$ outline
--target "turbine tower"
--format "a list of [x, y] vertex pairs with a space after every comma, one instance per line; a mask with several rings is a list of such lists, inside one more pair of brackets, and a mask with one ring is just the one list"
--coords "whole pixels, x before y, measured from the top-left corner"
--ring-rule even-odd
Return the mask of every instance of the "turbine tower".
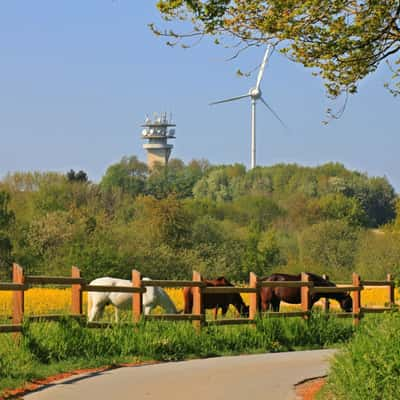
[[243, 95], [230, 98], [210, 103], [212, 105], [228, 102], [235, 101], [244, 98], [250, 97], [251, 101], [251, 168], [254, 168], [256, 165], [256, 104], [257, 100], [261, 100], [261, 101], [267, 108], [280, 122], [285, 128], [286, 126], [278, 115], [262, 97], [262, 93], [260, 87], [261, 82], [264, 73], [265, 67], [272, 52], [273, 48], [272, 44], [268, 44], [259, 70], [255, 87], [250, 89], [248, 93]]

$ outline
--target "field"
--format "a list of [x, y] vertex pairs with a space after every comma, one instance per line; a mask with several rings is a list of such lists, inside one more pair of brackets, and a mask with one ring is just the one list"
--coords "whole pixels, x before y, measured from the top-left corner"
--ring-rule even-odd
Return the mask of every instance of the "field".
[[[71, 300], [71, 288], [33, 288], [26, 291], [25, 296], [25, 311], [27, 315], [37, 315], [61, 313], [68, 313], [70, 308]], [[383, 288], [372, 287], [370, 288], [365, 288], [362, 293], [362, 305], [370, 307], [379, 306], [384, 306], [388, 300], [387, 289]], [[3, 320], [11, 316], [12, 292], [0, 292], [0, 320]], [[178, 310], [183, 310], [184, 306], [182, 289], [176, 288], [166, 288], [167, 292], [174, 302]], [[282, 303], [282, 310], [290, 311], [299, 309], [299, 306]], [[84, 293], [83, 301], [84, 313], [87, 309], [87, 293]], [[337, 302], [331, 300], [331, 307], [334, 311], [339, 308]], [[244, 300], [248, 305], [248, 294], [242, 294]], [[399, 300], [399, 292], [397, 288], [396, 295], [396, 299]], [[156, 309], [155, 312], [159, 314], [163, 310]], [[234, 313], [234, 309], [231, 307], [230, 313]], [[112, 309], [107, 309], [109, 315]], [[322, 305], [322, 300], [317, 305]]]

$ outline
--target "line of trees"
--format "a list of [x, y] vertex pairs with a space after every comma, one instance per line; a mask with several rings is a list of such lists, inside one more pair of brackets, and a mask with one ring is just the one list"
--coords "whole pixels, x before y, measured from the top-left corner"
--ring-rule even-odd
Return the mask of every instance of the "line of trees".
[[399, 202], [393, 188], [385, 177], [370, 177], [363, 173], [349, 170], [339, 163], [330, 163], [316, 167], [306, 167], [293, 164], [280, 164], [247, 171], [243, 165], [212, 165], [205, 160], [193, 160], [187, 164], [175, 159], [170, 161], [168, 168], [158, 166], [151, 171], [132, 155], [109, 167], [99, 183], [90, 182], [85, 172], [72, 170], [65, 174], [48, 172], [16, 173], [7, 175], [0, 183], [0, 279], [9, 279], [11, 261], [16, 261], [28, 269], [28, 273], [60, 275], [68, 274], [71, 264], [79, 265], [87, 279], [107, 275], [128, 278], [132, 267], [153, 278], [190, 278], [192, 269], [197, 269], [205, 276], [225, 275], [235, 280], [246, 280], [250, 270], [262, 276], [275, 271], [297, 272], [304, 270], [329, 273], [332, 278], [346, 278], [353, 269], [370, 278], [381, 278], [388, 272], [400, 274], [400, 235]]

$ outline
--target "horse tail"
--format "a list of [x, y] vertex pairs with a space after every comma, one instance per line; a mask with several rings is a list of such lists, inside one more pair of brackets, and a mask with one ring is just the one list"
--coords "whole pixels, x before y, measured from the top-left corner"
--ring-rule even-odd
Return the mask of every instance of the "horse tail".
[[160, 295], [160, 306], [164, 308], [167, 313], [172, 314], [178, 314], [178, 312], [174, 303], [167, 293], [166, 292], [166, 291], [159, 287], [158, 287]]
[[192, 313], [193, 303], [193, 298], [192, 287], [184, 287], [183, 291], [184, 303], [184, 313], [186, 314], [190, 314]]

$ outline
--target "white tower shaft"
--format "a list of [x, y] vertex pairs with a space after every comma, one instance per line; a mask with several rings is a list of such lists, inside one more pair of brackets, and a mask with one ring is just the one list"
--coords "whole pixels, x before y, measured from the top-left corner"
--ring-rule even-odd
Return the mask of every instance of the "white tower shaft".
[[251, 100], [251, 168], [253, 169], [256, 165], [256, 101], [253, 97]]

